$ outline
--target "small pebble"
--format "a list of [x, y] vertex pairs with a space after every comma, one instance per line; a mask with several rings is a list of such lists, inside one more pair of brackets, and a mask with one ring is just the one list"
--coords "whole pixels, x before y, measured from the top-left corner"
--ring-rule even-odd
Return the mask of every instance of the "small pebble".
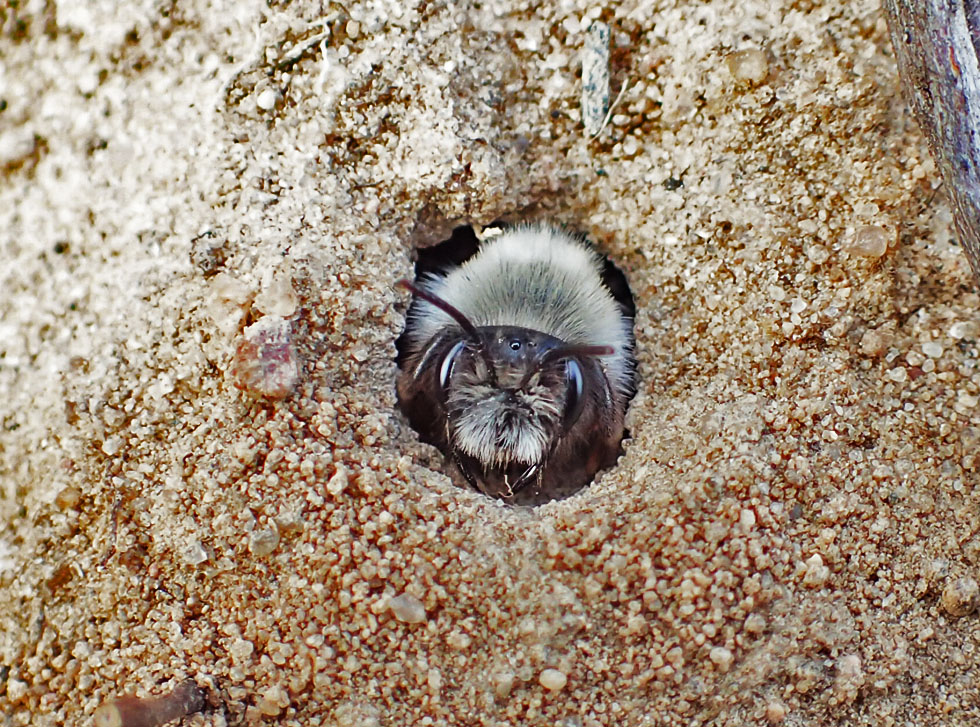
[[291, 393], [299, 378], [299, 365], [292, 341], [290, 321], [268, 314], [246, 328], [236, 350], [231, 372], [237, 385], [252, 395], [272, 399], [283, 399]]
[[966, 413], [977, 406], [980, 402], [980, 398], [965, 391], [958, 392], [957, 401], [954, 408], [961, 413]]
[[824, 565], [822, 558], [819, 554], [815, 554], [806, 560], [806, 570], [803, 581], [804, 585], [808, 587], [815, 588], [823, 586], [829, 578], [830, 574], [829, 568]]
[[229, 648], [229, 652], [236, 663], [241, 663], [250, 658], [254, 651], [254, 644], [250, 641], [239, 638], [232, 642]]
[[737, 82], [752, 86], [757, 86], [765, 81], [769, 73], [768, 61], [764, 52], [758, 49], [749, 49], [730, 53], [726, 58], [726, 62], [732, 75]]
[[808, 259], [815, 264], [822, 264], [828, 260], [830, 256], [830, 251], [825, 246], [818, 244], [810, 245], [806, 250], [806, 254]]
[[427, 615], [423, 604], [419, 599], [406, 593], [395, 597], [389, 601], [389, 608], [397, 620], [407, 623], [423, 623], [427, 621]]
[[500, 699], [505, 699], [510, 695], [517, 677], [511, 670], [500, 670], [491, 674], [490, 681], [495, 695]]
[[907, 369], [903, 366], [899, 365], [891, 369], [885, 373], [885, 377], [889, 380], [898, 383], [905, 382], [908, 378], [908, 374]]
[[299, 305], [299, 298], [292, 284], [291, 272], [287, 266], [277, 272], [265, 285], [254, 301], [255, 308], [264, 314], [284, 318], [288, 318], [295, 313]]
[[717, 646], [711, 649], [709, 653], [709, 659], [716, 665], [722, 673], [727, 672], [730, 668], [734, 658], [733, 654], [728, 648]]
[[208, 555], [207, 551], [199, 541], [192, 541], [184, 550], [184, 561], [190, 565], [195, 566], [202, 564], [208, 560]]
[[120, 435], [112, 435], [104, 441], [101, 447], [103, 453], [109, 456], [113, 456], [119, 452], [123, 448], [125, 441]]
[[347, 487], [349, 483], [349, 479], [346, 469], [342, 464], [338, 464], [334, 473], [329, 479], [327, 483], [326, 488], [330, 494], [336, 497], [342, 493]]
[[860, 228], [849, 239], [845, 241], [842, 247], [843, 251], [849, 255], [873, 258], [880, 258], [887, 251], [890, 233], [880, 226], [867, 225]]
[[942, 605], [946, 612], [953, 616], [967, 616], [977, 608], [978, 602], [978, 582], [971, 578], [959, 578], [948, 583], [944, 589], [941, 598]]
[[895, 337], [888, 331], [878, 329], [876, 330], [869, 330], [864, 333], [861, 339], [860, 344], [861, 352], [866, 355], [871, 356], [881, 356], [891, 345]]
[[542, 686], [551, 691], [560, 691], [567, 685], [567, 677], [561, 670], [550, 668], [542, 671], [539, 677], [539, 682]]
[[787, 713], [787, 709], [781, 702], [775, 701], [770, 701], [766, 707], [766, 718], [770, 723], [777, 724], [782, 722], [785, 718]]
[[289, 703], [289, 697], [285, 690], [282, 686], [276, 685], [265, 691], [257, 705], [260, 711], [264, 716], [273, 717], [278, 716]]
[[760, 614], [754, 613], [748, 616], [745, 620], [744, 627], [746, 632], [750, 634], [757, 634], [761, 633], [765, 630], [766, 624], [765, 617]]
[[922, 352], [927, 356], [934, 359], [940, 358], [943, 353], [943, 346], [940, 342], [934, 341], [930, 341], [922, 344]]
[[441, 690], [443, 683], [441, 672], [437, 669], [433, 668], [427, 672], [427, 685], [431, 693], [437, 693]]
[[976, 449], [980, 443], [980, 428], [973, 426], [966, 426], [961, 430], [959, 438], [961, 445], [966, 449]]
[[254, 532], [251, 537], [249, 547], [251, 553], [257, 557], [262, 557], [270, 554], [275, 551], [279, 544], [280, 540], [280, 536], [276, 528], [269, 528]]
[[81, 498], [81, 491], [77, 488], [73, 486], [67, 486], [57, 494], [54, 501], [57, 507], [61, 510], [72, 510], [76, 508]]
[[961, 340], [965, 338], [976, 338], [976, 327], [973, 322], [959, 321], [952, 324], [949, 329], [949, 336], [954, 340]]
[[837, 674], [835, 680], [834, 689], [840, 699], [850, 702], [855, 699], [859, 690], [864, 684], [865, 680], [864, 673], [860, 657], [855, 654], [848, 654], [839, 658], [836, 664]]
[[259, 93], [256, 99], [256, 106], [263, 111], [268, 111], [274, 108], [278, 99], [278, 95], [275, 90], [267, 88]]

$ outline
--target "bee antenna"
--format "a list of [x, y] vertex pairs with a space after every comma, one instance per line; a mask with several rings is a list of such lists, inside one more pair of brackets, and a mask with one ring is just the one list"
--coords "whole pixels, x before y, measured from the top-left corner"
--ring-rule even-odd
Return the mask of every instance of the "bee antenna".
[[454, 306], [436, 295], [405, 279], [398, 280], [396, 285], [408, 290], [415, 296], [438, 308], [454, 319], [476, 346], [479, 354], [487, 366], [491, 382], [496, 386], [496, 374], [493, 363], [475, 326], [465, 315]]
[[540, 365], [552, 360], [557, 360], [581, 356], [585, 357], [596, 356], [607, 356], [615, 353], [614, 347], [606, 345], [566, 345], [551, 349], [544, 354], [541, 358]]

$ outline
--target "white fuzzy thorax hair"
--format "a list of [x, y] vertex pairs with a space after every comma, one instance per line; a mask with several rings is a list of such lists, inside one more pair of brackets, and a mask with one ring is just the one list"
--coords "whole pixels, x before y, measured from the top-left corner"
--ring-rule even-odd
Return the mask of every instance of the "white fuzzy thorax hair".
[[[613, 346], [615, 354], [601, 358], [613, 390], [624, 393], [630, 390], [631, 324], [601, 280], [602, 260], [588, 245], [548, 226], [531, 225], [513, 228], [483, 242], [476, 254], [462, 265], [443, 275], [429, 275], [417, 281], [421, 286], [457, 308], [476, 326], [516, 326], [543, 332], [570, 344]], [[427, 302], [419, 300], [408, 328], [410, 348], [421, 349], [444, 328], [458, 326], [449, 315]]]

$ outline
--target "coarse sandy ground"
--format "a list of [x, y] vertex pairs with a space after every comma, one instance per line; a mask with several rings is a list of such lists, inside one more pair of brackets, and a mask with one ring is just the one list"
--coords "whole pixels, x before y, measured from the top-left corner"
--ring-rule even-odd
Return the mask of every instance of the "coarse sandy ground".
[[[376, 725], [980, 725], [978, 578], [978, 296], [927, 151], [900, 95], [885, 22], [875, 1], [550, 2], [335, 2], [35, 1], [0, 8], [0, 725], [87, 725], [101, 702], [122, 693], [162, 694], [188, 676], [209, 690], [210, 707], [184, 724]], [[439, 241], [454, 223], [546, 218], [587, 233], [626, 270], [636, 296], [640, 391], [630, 410], [631, 439], [619, 464], [574, 498], [535, 509], [511, 509], [451, 485], [436, 451], [420, 444], [395, 408], [393, 355], [407, 300], [391, 285], [411, 272], [413, 247]], [[610, 124], [592, 141], [579, 122], [579, 54], [593, 18], [611, 24], [613, 96], [629, 82]], [[283, 366], [296, 359], [295, 383], [270, 381], [253, 370], [258, 332], [280, 335]]]

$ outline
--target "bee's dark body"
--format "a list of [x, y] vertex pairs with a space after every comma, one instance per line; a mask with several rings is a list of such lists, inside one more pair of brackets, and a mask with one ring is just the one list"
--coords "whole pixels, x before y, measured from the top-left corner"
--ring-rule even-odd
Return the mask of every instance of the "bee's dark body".
[[[443, 276], [428, 274], [419, 279], [406, 330], [400, 339], [398, 392], [401, 408], [423, 440], [437, 446], [450, 459], [463, 482], [488, 495], [515, 504], [536, 504], [569, 496], [589, 483], [599, 470], [612, 465], [620, 452], [626, 406], [633, 392], [632, 303], [619, 304], [600, 277], [599, 259], [583, 244], [547, 228], [519, 228], [481, 246], [475, 263], [453, 267]], [[587, 297], [576, 286], [582, 277]], [[487, 245], [500, 245], [485, 255]], [[530, 321], [540, 326], [515, 325]]]

